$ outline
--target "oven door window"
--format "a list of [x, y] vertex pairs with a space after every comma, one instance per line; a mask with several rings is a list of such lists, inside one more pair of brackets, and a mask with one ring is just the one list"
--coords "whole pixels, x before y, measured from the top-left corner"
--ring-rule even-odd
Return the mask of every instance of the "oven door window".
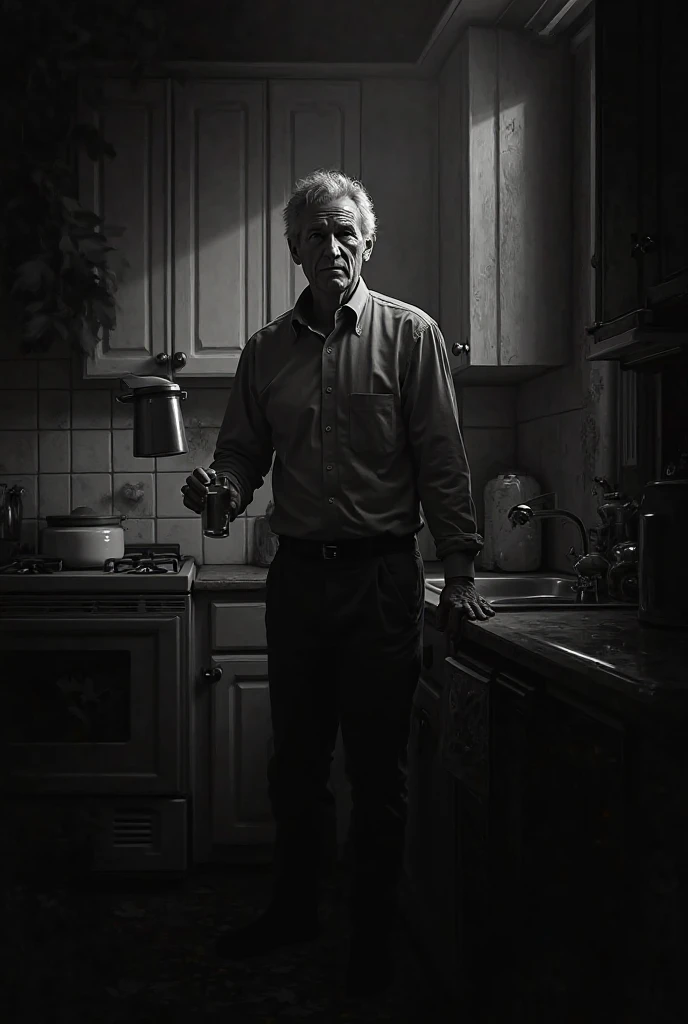
[[0, 734], [9, 756], [9, 787], [15, 789], [48, 792], [175, 793], [180, 783], [180, 703], [181, 625], [177, 617], [131, 619], [30, 621], [6, 620], [0, 624], [1, 671], [0, 676]]

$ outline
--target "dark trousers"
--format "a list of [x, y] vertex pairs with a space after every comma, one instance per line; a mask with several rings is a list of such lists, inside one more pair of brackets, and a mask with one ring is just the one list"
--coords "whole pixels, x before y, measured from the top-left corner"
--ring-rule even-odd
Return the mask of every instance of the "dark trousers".
[[334, 799], [329, 786], [330, 768], [338, 730], [341, 725], [347, 775], [352, 789], [353, 883], [351, 907], [354, 925], [386, 924], [393, 916], [403, 853], [406, 802], [404, 770], [412, 699], [420, 675], [424, 600], [423, 562], [417, 548], [353, 560], [314, 560], [280, 548], [270, 568], [267, 583], [266, 612], [268, 664], [274, 750], [268, 771], [270, 796], [276, 824], [276, 893], [303, 906], [316, 904], [329, 840], [334, 830]]

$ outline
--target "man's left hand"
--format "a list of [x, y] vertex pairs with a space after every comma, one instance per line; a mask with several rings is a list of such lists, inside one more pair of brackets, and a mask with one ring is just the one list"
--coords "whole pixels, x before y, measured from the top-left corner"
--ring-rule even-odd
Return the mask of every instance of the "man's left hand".
[[436, 620], [436, 626], [442, 633], [446, 630], [455, 642], [459, 639], [462, 622], [464, 618], [475, 621], [484, 621], [493, 616], [496, 611], [477, 593], [473, 579], [466, 577], [447, 581], [441, 593]]

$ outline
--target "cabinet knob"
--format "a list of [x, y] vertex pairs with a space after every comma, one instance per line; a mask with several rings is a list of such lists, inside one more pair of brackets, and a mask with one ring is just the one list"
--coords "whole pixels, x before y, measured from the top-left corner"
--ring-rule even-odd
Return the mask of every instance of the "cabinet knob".
[[162, 366], [166, 366], [169, 362], [169, 354], [165, 352], [159, 352], [155, 357], [155, 361], [158, 365]]
[[220, 681], [223, 675], [223, 670], [221, 666], [215, 666], [211, 668], [203, 670], [203, 679], [209, 683], [216, 683]]
[[463, 343], [455, 342], [452, 346], [452, 353], [457, 356], [463, 353], [469, 353], [470, 349], [470, 345], [467, 343]]
[[174, 353], [173, 360], [173, 366], [175, 369], [179, 369], [183, 368], [186, 364], [187, 360], [187, 356], [183, 351], [179, 351]]

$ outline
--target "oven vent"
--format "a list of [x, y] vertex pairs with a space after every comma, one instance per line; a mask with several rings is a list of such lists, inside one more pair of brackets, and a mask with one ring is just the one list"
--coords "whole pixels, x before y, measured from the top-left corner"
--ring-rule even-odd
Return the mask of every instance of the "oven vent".
[[186, 599], [182, 597], [166, 597], [159, 595], [142, 596], [136, 595], [116, 597], [112, 595], [48, 595], [43, 594], [30, 596], [16, 595], [0, 599], [0, 617], [6, 618], [37, 617], [83, 617], [90, 618], [95, 616], [122, 617], [140, 617], [182, 614], [186, 611]]
[[160, 832], [159, 817], [153, 810], [118, 810], [113, 813], [111, 826], [112, 830], [112, 847], [117, 850], [130, 849], [146, 850], [153, 851], [159, 847], [159, 836]]

